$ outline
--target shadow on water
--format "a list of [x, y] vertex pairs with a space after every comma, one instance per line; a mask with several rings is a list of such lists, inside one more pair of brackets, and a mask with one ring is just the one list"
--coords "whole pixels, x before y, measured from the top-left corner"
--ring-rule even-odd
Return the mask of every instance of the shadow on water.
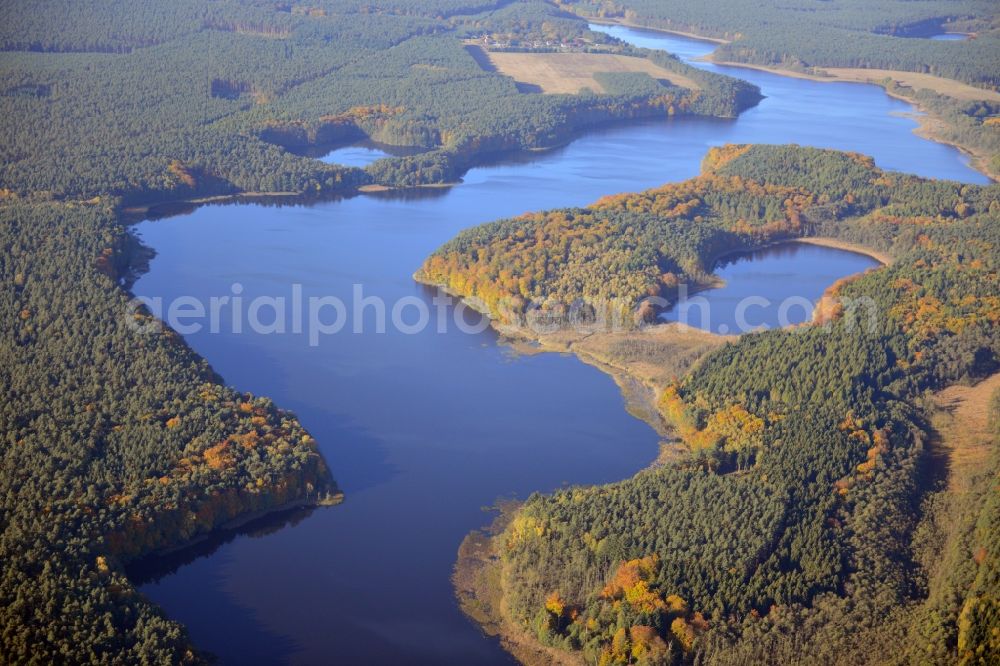
[[[220, 628], [223, 634], [212, 646], [218, 649], [228, 650], [230, 645], [239, 644], [243, 664], [283, 664], [300, 647], [293, 638], [270, 630], [263, 624], [255, 610], [242, 605], [220, 592], [225, 586], [224, 578], [217, 576], [203, 579], [198, 602], [189, 620], [194, 629], [194, 642], [198, 647], [207, 643], [196, 631], [205, 622], [210, 626], [224, 619], [224, 625]], [[146, 557], [127, 566], [126, 573], [136, 587], [143, 586], [145, 594], [158, 587], [180, 570], [215, 553], [238, 537], [260, 538], [300, 523], [314, 511], [313, 509], [293, 509], [261, 518], [236, 529], [215, 533], [205, 540], [167, 555]], [[198, 656], [209, 663], [224, 661], [219, 655], [199, 647]], [[198, 622], [198, 615], [205, 619]]]
[[235, 529], [216, 530], [205, 538], [185, 547], [164, 554], [148, 556], [126, 565], [126, 573], [131, 582], [137, 587], [157, 583], [164, 578], [173, 574], [183, 567], [199, 559], [213, 554], [220, 548], [240, 537], [258, 538], [272, 534], [284, 528], [297, 525], [316, 510], [313, 506], [290, 509], [261, 517]]
[[[269, 664], [284, 663], [299, 647], [293, 638], [267, 629], [252, 608], [242, 606], [224, 594], [206, 592], [213, 588], [220, 590], [224, 587], [224, 580], [218, 575], [201, 579], [202, 593], [194, 615], [214, 619], [212, 623], [220, 626], [220, 631], [225, 634], [220, 644], [240, 643], [243, 664]], [[195, 562], [211, 556], [240, 537], [261, 538], [300, 523], [316, 510], [312, 508], [298, 508], [262, 517], [236, 529], [213, 532], [208, 538], [169, 554], [145, 557], [126, 566], [126, 574], [136, 587], [145, 587], [144, 593], [159, 587], [161, 582]], [[223, 661], [220, 656], [210, 651], [199, 649], [199, 656], [210, 663]], [[196, 641], [196, 645], [202, 645], [204, 641]]]

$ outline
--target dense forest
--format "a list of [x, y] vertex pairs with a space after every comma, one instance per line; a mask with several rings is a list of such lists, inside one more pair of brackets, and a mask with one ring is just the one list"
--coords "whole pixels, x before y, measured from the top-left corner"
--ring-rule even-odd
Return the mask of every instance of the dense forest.
[[[687, 2], [683, 0], [559, 0], [559, 5], [582, 15], [630, 22], [671, 30], [690, 31], [731, 42], [722, 45], [714, 56], [721, 60], [799, 68], [819, 66], [893, 69], [929, 73], [993, 90], [1000, 88], [1000, 16], [995, 3], [985, 0], [931, 0], [923, 3], [904, 0], [840, 0], [833, 2], [794, 0], [777, 4], [747, 0], [722, 0], [715, 2]], [[947, 31], [975, 33], [975, 39], [964, 41], [937, 41], [926, 38]]]
[[[306, 7], [263, 2], [101, 3], [48, 0], [44, 9], [35, 3], [5, 3], [1, 37], [3, 65], [0, 69], [1, 146], [0, 189], [79, 198], [107, 192], [131, 201], [239, 192], [344, 193], [366, 184], [411, 185], [454, 181], [473, 160], [487, 152], [553, 146], [584, 127], [619, 118], [665, 115], [667, 111], [732, 116], [758, 100], [754, 87], [723, 77], [701, 74], [671, 58], [670, 67], [695, 72], [701, 92], [655, 87], [609, 95], [548, 95], [519, 93], [513, 80], [479, 65], [462, 40], [482, 34], [577, 38], [584, 44], [608, 41], [606, 36], [588, 31], [586, 21], [541, 2], [441, 3], [320, 3]], [[352, 141], [367, 136], [384, 143], [426, 148], [426, 155], [380, 163], [366, 173], [298, 156], [284, 149]], [[648, 57], [619, 43], [615, 48]]]
[[[797, 147], [729, 146], [709, 152], [700, 178], [636, 194], [608, 197], [587, 208], [533, 214], [465, 231], [427, 260], [419, 277], [481, 302], [499, 320], [529, 326], [533, 314], [551, 323], [557, 313], [610, 303], [637, 316], [618, 320], [636, 328], [652, 317], [641, 305], [651, 293], [671, 298], [678, 283], [706, 281], [718, 254], [800, 236], [829, 236], [883, 250], [895, 258], [892, 264], [838, 284], [827, 296], [875, 304], [874, 321], [833, 304], [810, 326], [748, 334], [710, 353], [688, 372], [658, 386], [657, 406], [690, 451], [687, 457], [610, 486], [574, 488], [529, 498], [497, 538], [504, 602], [514, 621], [547, 645], [580, 652], [591, 663], [788, 663], [808, 658], [809, 663], [994, 663], [1000, 656], [996, 632], [1000, 616], [1000, 543], [996, 531], [998, 455], [971, 483], [975, 492], [950, 505], [939, 497], [936, 521], [963, 525], [948, 538], [929, 538], [918, 507], [936, 488], [925, 479], [930, 447], [924, 395], [956, 382], [974, 382], [1000, 369], [1000, 250], [1000, 187], [970, 186], [883, 172], [864, 156]], [[896, 655], [871, 650], [877, 644], [895, 646]], [[955, 567], [943, 570], [936, 564], [944, 555]]]

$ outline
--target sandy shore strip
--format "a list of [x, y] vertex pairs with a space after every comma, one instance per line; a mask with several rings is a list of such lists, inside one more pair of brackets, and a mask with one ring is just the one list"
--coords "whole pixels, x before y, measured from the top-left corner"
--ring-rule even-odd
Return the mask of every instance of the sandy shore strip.
[[828, 237], [804, 237], [793, 240], [796, 242], [833, 248], [866, 255], [885, 265], [892, 265], [896, 259], [887, 253], [870, 248], [866, 246]]

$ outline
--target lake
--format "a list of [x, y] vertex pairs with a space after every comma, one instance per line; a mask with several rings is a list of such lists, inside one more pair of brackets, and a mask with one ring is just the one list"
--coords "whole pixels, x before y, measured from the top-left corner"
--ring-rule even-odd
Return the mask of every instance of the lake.
[[316, 153], [320, 148], [309, 148], [304, 154], [317, 157], [323, 162], [363, 168], [380, 159], [413, 155], [424, 152], [425, 148], [390, 146], [369, 140], [365, 140], [353, 144], [336, 147], [318, 155]]
[[724, 281], [724, 286], [694, 293], [682, 299], [669, 311], [659, 317], [665, 321], [678, 321], [717, 334], [723, 335], [798, 325], [811, 319], [815, 301], [826, 288], [842, 277], [862, 272], [881, 264], [867, 255], [796, 242], [791, 242], [753, 251], [733, 253], [722, 258], [715, 267], [714, 274]]
[[321, 160], [328, 163], [332, 163], [362, 168], [380, 159], [392, 157], [392, 155], [384, 150], [375, 146], [361, 145], [352, 145], [336, 149], [323, 156]]
[[[606, 194], [642, 189], [695, 176], [708, 147], [728, 142], [797, 143], [855, 150], [873, 155], [880, 166], [969, 182], [985, 182], [957, 150], [916, 137], [910, 107], [873, 86], [813, 82], [752, 71], [702, 64], [758, 83], [767, 98], [736, 120], [678, 119], [614, 127], [586, 134], [564, 148], [472, 169], [456, 188], [353, 198], [307, 206], [241, 205], [204, 206], [189, 215], [137, 225], [138, 235], [158, 253], [133, 292], [166, 299], [241, 294], [245, 302], [262, 297], [327, 296], [357, 305], [356, 295], [408, 306], [406, 322], [412, 323], [417, 302], [449, 323], [441, 334], [434, 325], [413, 333], [390, 326], [379, 333], [377, 306], [369, 304], [342, 330], [311, 343], [307, 334], [235, 334], [225, 314], [218, 334], [204, 330], [184, 336], [232, 386], [272, 397], [280, 406], [294, 410], [316, 439], [347, 499], [341, 506], [271, 520], [249, 534], [234, 535], [176, 559], [138, 572], [141, 591], [188, 627], [195, 643], [227, 663], [512, 663], [496, 641], [485, 638], [456, 608], [449, 577], [462, 536], [490, 520], [482, 509], [501, 497], [521, 497], [567, 484], [605, 483], [630, 476], [654, 460], [659, 440], [654, 430], [626, 413], [621, 395], [611, 378], [567, 355], [517, 356], [490, 330], [467, 334], [454, 322], [455, 308], [435, 305], [436, 291], [417, 284], [410, 277], [429, 253], [464, 228], [500, 217], [554, 207], [585, 205]], [[815, 275], [797, 295], [814, 300], [831, 281], [867, 266], [857, 255], [827, 248], [809, 248], [814, 259], [789, 269]], [[609, 27], [613, 34], [694, 58], [712, 50], [702, 41]], [[752, 271], [783, 270], [776, 255], [744, 263]]]

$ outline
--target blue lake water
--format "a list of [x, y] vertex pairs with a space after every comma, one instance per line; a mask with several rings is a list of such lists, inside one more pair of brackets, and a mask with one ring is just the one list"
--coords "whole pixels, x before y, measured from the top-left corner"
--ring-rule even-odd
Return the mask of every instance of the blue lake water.
[[393, 155], [379, 147], [372, 145], [363, 144], [347, 146], [335, 149], [320, 158], [324, 162], [362, 168], [380, 159], [392, 157]]
[[333, 163], [362, 168], [380, 159], [391, 157], [389, 153], [376, 148], [372, 148], [364, 146], [349, 146], [343, 148], [337, 149], [322, 157], [321, 160], [328, 163]]
[[663, 321], [676, 321], [721, 335], [745, 333], [752, 331], [797, 325], [810, 320], [816, 299], [837, 279], [879, 266], [879, 262], [866, 255], [799, 243], [786, 243], [772, 247], [729, 255], [721, 259], [713, 272], [726, 283], [721, 287], [691, 294], [661, 316]]
[[[610, 377], [566, 355], [515, 356], [490, 330], [468, 335], [455, 326], [453, 306], [440, 310], [450, 323], [442, 334], [434, 324], [420, 333], [378, 332], [376, 310], [369, 308], [338, 333], [324, 336], [312, 346], [306, 334], [236, 334], [225, 317], [219, 333], [195, 332], [184, 337], [233, 386], [265, 395], [295, 412], [314, 436], [347, 497], [343, 505], [265, 523], [253, 532], [214, 543], [146, 572], [141, 591], [188, 627], [196, 644], [228, 663], [512, 663], [496, 641], [486, 638], [457, 610], [449, 579], [458, 545], [466, 533], [490, 520], [481, 509], [499, 498], [552, 490], [566, 483], [602, 483], [628, 477], [657, 455], [657, 433], [625, 412], [619, 391]], [[356, 286], [389, 304], [407, 303], [406, 318], [411, 324], [419, 302], [437, 319], [436, 291], [414, 283], [411, 276], [428, 254], [462, 229], [500, 217], [554, 207], [584, 205], [606, 194], [641, 189], [694, 176], [708, 147], [728, 142], [799, 143], [871, 153], [880, 166], [969, 182], [986, 182], [955, 149], [917, 138], [913, 119], [899, 115], [913, 110], [874, 86], [820, 83], [704, 64], [759, 84], [767, 98], [736, 120], [679, 119], [622, 126], [588, 133], [564, 148], [472, 169], [459, 186], [448, 189], [352, 198], [309, 206], [205, 205], [189, 215], [139, 224], [136, 231], [158, 254], [133, 290], [139, 295], [166, 299], [233, 295], [237, 282], [245, 304], [258, 297], [333, 296], [351, 304]], [[826, 248], [800, 248], [793, 257], [771, 256], [720, 268], [734, 286], [767, 270], [812, 274], [798, 295], [815, 299], [831, 281], [870, 265], [865, 257]], [[628, 40], [696, 57], [712, 50], [705, 42], [610, 27]]]

